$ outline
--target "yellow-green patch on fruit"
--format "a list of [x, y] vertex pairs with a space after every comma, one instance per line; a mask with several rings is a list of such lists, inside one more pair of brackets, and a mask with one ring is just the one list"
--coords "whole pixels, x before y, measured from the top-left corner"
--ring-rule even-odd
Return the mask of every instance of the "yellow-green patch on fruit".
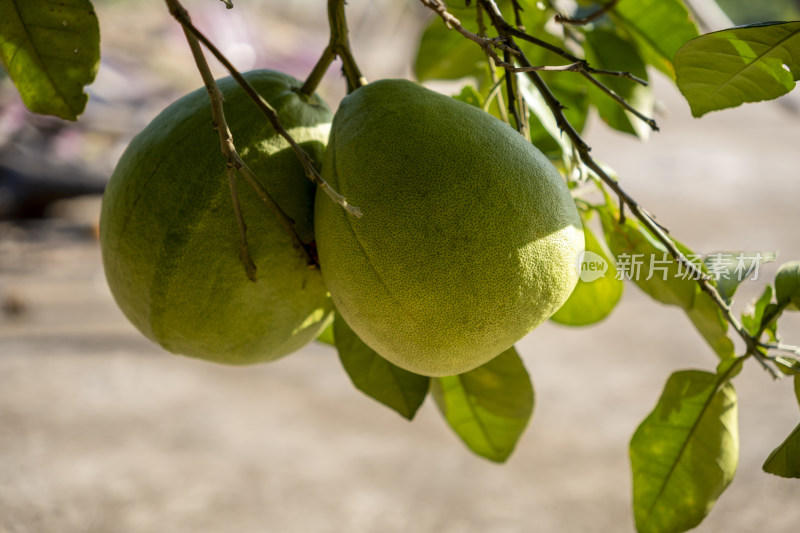
[[[244, 364], [272, 360], [293, 352], [316, 337], [330, 318], [332, 305], [318, 268], [311, 270], [283, 227], [244, 180], [237, 179], [242, 213], [247, 224], [249, 249], [257, 269], [257, 281], [250, 281], [240, 260], [240, 240], [218, 134], [213, 128], [208, 93], [202, 88], [178, 100], [163, 111], [130, 143], [113, 173], [103, 199], [100, 233], [104, 267], [110, 289], [122, 311], [141, 332], [172, 352], [230, 364]], [[225, 99], [224, 110], [238, 151], [282, 209], [295, 221], [297, 235], [306, 243], [313, 241], [313, 209], [314, 189], [293, 152], [239, 86], [229, 77], [218, 82]], [[295, 91], [301, 84], [292, 77], [276, 72], [263, 70], [246, 73], [245, 77], [276, 110], [285, 128], [317, 162], [321, 161], [330, 126], [331, 111], [319, 97], [305, 98]]]
[[364, 342], [394, 364], [421, 375], [442, 376], [466, 372], [492, 359], [551, 316], [566, 300], [578, 281], [577, 259], [585, 244], [580, 217], [563, 179], [545, 156], [512, 128], [476, 108], [404, 80], [382, 80], [358, 89], [343, 100], [336, 114], [323, 166], [323, 177], [364, 214], [361, 219], [349, 215], [318, 191], [315, 216], [316, 236], [322, 272], [338, 311]]
[[787, 309], [792, 310], [800, 309], [800, 260], [782, 264], [776, 273], [775, 280], [775, 288], [776, 298], [779, 304], [787, 304]]

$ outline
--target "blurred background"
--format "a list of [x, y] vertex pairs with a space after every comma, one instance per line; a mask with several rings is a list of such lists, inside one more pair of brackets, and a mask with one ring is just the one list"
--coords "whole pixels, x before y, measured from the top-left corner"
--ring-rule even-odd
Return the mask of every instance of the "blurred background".
[[[284, 360], [249, 368], [230, 368], [168, 354], [139, 335], [118, 310], [104, 282], [97, 237], [100, 194], [127, 141], [172, 100], [201, 84], [182, 34], [162, 2], [149, 0], [94, 0], [101, 24], [102, 64], [85, 113], [76, 124], [33, 115], [24, 109], [10, 80], [0, 78], [0, 532], [412, 532], [633, 532], [627, 444], [635, 428], [654, 405], [670, 372], [686, 368], [714, 369], [717, 359], [679, 310], [658, 305], [630, 285], [613, 315], [594, 328], [572, 329], [545, 323], [518, 345], [534, 382], [538, 399], [532, 422], [507, 465], [494, 465], [469, 453], [449, 430], [429, 400], [411, 424], [354, 390], [331, 347], [314, 344]], [[714, 113], [695, 121], [675, 88], [654, 73], [661, 131], [646, 144], [612, 132], [593, 119], [586, 136], [595, 156], [617, 170], [627, 190], [699, 254], [719, 251], [778, 252], [778, 263], [800, 258], [800, 170], [798, 92], [776, 101]], [[761, 463], [800, 420], [790, 381], [775, 382], [753, 363], [735, 380], [740, 399], [741, 457], [737, 478], [697, 532], [797, 531], [800, 484], [761, 473]], [[233, 11], [214, 0], [185, 1], [196, 23], [240, 69], [272, 68], [305, 78], [328, 40], [325, 1], [236, 1]], [[432, 15], [414, 0], [350, 0], [348, 7], [352, 47], [366, 78], [409, 77], [417, 40]], [[696, 1], [710, 28], [730, 17], [735, 23], [798, 18], [798, 2], [719, 1], [728, 14]], [[344, 81], [334, 64], [319, 91], [333, 108], [344, 95]], [[758, 294], [778, 264], [763, 265], [757, 281], [744, 283], [738, 296], [740, 307]], [[781, 323], [786, 342], [800, 343], [800, 320], [794, 315]]]

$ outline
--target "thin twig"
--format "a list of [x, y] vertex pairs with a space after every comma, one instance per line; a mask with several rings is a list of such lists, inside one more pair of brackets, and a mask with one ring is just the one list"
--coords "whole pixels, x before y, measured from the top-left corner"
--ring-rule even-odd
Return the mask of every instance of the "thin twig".
[[615, 7], [619, 0], [611, 0], [599, 8], [597, 10], [586, 16], [581, 18], [573, 18], [558, 14], [555, 17], [555, 21], [562, 24], [579, 25], [585, 25], [590, 23], [599, 18]]
[[245, 268], [248, 279], [252, 281], [256, 281], [256, 273], [257, 269], [252, 259], [247, 242], [247, 235], [246, 237], [247, 228], [241, 211], [236, 183], [236, 168], [228, 164], [227, 169], [227, 174], [232, 201], [239, 231], [240, 241], [240, 259]]
[[[492, 63], [492, 57], [488, 52], [484, 51], [488, 63], [490, 76], [493, 85], [487, 97], [484, 109], [487, 113], [493, 98], [497, 97], [497, 105], [501, 118], [506, 124], [510, 124], [502, 93], [500, 89], [501, 85], [498, 77], [497, 72]], [[476, 7], [476, 16], [478, 27], [478, 35], [483, 38], [486, 38], [487, 34], [483, 13], [483, 8], [481, 4], [477, 2]]]
[[[225, 119], [223, 104], [224, 99], [214, 79], [197, 38], [183, 24], [183, 30], [199, 72], [209, 95], [213, 124], [219, 135], [221, 150], [226, 159], [228, 171], [228, 179], [241, 242], [241, 257], [249, 279], [255, 281], [256, 269], [249, 252], [246, 237], [246, 227], [240, 208], [233, 171], [240, 171], [265, 204], [275, 216], [278, 222], [285, 228], [295, 247], [302, 254], [309, 265], [314, 266], [316, 262], [305, 245], [296, 233], [293, 222], [260, 184], [253, 173], [240, 157], [235, 147], [232, 134]], [[178, 0], [165, 0], [171, 11], [183, 9]], [[189, 19], [188, 13], [184, 9], [185, 17]]]
[[[516, 80], [515, 76], [506, 75], [505, 77], [506, 93], [508, 97], [508, 110], [514, 119], [517, 131], [524, 135], [524, 127], [518, 103], [516, 87], [515, 84]], [[504, 60], [509, 62], [509, 55], [507, 51], [504, 51]]]
[[525, 28], [521, 16], [521, 12], [525, 10], [520, 5], [518, 0], [512, 0], [512, 6], [514, 11], [515, 17], [515, 22], [517, 27], [525, 32]]
[[646, 123], [653, 131], [659, 131], [659, 128], [655, 120], [643, 114], [630, 104], [613, 90], [595, 78], [586, 71], [580, 73], [590, 82], [604, 92], [626, 110], [633, 114], [642, 121]]
[[173, 17], [183, 26], [184, 31], [191, 34], [206, 47], [225, 68], [239, 85], [267, 118], [277, 133], [287, 141], [304, 168], [306, 176], [328, 195], [335, 202], [357, 218], [362, 216], [361, 210], [347, 202], [344, 196], [335, 191], [320, 175], [313, 163], [312, 159], [292, 137], [282, 125], [274, 108], [251, 86], [231, 63], [207, 37], [194, 26], [187, 12], [178, 0], [165, 0]]

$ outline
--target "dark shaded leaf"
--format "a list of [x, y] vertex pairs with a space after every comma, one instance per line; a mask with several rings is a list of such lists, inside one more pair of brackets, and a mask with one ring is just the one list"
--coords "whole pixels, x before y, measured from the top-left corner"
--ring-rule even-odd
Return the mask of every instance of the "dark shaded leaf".
[[[734, 477], [738, 461], [739, 445], [736, 394], [727, 374], [718, 375], [699, 371], [683, 371], [672, 374], [655, 408], [641, 424], [631, 440], [630, 451], [633, 479], [634, 513], [637, 530], [641, 533], [669, 533], [686, 531], [698, 525], [710, 511], [715, 502]], [[733, 366], [728, 368], [728, 373], [733, 373]]]
[[512, 347], [485, 364], [471, 371], [459, 375], [433, 379], [432, 392], [437, 405], [450, 426], [473, 452], [494, 462], [503, 462], [509, 457], [532, 415], [534, 403], [534, 392], [529, 376], [516, 350]]
[[14, 82], [26, 106], [35, 113], [54, 115], [69, 120], [75, 120], [84, 110], [88, 97], [83, 91], [83, 87], [94, 80], [100, 61], [98, 21], [90, 0], [0, 0], [0, 60]]
[[430, 378], [418, 375], [398, 367], [383, 358], [368, 346], [356, 335], [338, 313], [334, 320], [334, 335], [341, 362], [354, 385], [357, 389], [394, 410], [409, 420], [413, 418], [417, 410], [422, 404], [429, 389]]
[[[647, 80], [647, 74], [645, 64], [641, 58], [635, 45], [611, 30], [599, 28], [587, 33], [584, 48], [587, 60], [594, 68], [629, 72], [638, 77]], [[630, 112], [625, 110], [614, 100], [594, 85], [589, 85], [590, 99], [599, 112], [601, 118], [611, 127], [622, 132], [636, 135], [643, 139], [648, 139], [651, 130], [649, 126]], [[651, 116], [653, 112], [654, 100], [651, 88], [622, 78], [599, 76], [600, 80], [640, 112], [647, 116]]]

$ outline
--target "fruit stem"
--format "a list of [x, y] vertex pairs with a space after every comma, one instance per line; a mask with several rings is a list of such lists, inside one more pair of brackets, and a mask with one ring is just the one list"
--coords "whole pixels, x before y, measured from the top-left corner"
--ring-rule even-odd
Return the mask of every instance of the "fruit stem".
[[348, 94], [367, 83], [367, 81], [361, 73], [350, 48], [348, 36], [349, 32], [345, 14], [345, 0], [328, 0], [328, 18], [330, 30], [330, 40], [321, 57], [308, 77], [300, 92], [308, 96], [312, 95], [333, 61], [337, 57], [342, 58], [342, 65], [348, 88]]
[[330, 45], [328, 45], [312, 71], [307, 78], [300, 91], [300, 93], [308, 97], [312, 97], [323, 77], [332, 63], [336, 56]]

